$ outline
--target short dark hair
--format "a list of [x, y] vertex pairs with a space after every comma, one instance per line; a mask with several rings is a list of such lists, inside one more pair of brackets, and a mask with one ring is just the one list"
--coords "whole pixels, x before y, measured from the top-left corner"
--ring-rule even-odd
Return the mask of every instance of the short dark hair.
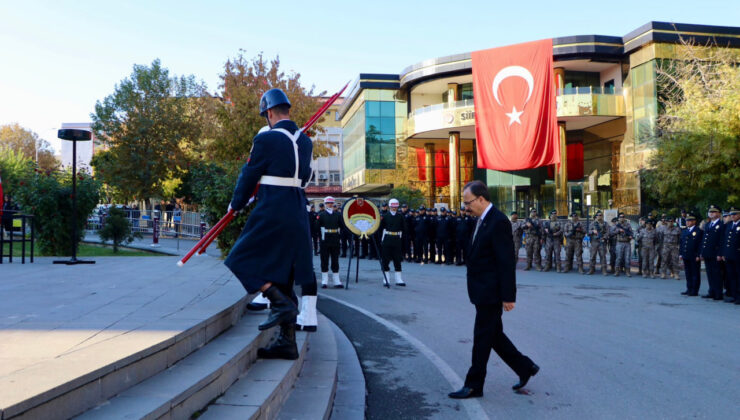
[[469, 182], [464, 186], [463, 191], [467, 189], [476, 197], [483, 197], [487, 201], [491, 202], [489, 191], [487, 185], [481, 181], [477, 180]]
[[280, 104], [271, 108], [271, 110], [279, 115], [284, 116], [288, 116], [290, 112], [290, 105], [286, 104]]

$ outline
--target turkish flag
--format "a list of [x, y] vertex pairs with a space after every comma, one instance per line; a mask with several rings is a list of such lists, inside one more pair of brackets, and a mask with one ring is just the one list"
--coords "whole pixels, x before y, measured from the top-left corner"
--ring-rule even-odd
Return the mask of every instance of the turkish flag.
[[472, 63], [478, 167], [497, 170], [515, 170], [535, 168], [560, 162], [559, 139], [556, 110], [556, 95], [552, 53], [552, 39], [472, 52]]

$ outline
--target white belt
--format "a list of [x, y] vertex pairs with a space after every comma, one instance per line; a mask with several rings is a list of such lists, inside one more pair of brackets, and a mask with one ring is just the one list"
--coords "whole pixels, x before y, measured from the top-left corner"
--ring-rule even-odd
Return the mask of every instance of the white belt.
[[282, 177], [263, 175], [260, 179], [260, 184], [265, 185], [279, 186], [288, 187], [295, 187], [302, 188], [302, 182], [300, 178]]

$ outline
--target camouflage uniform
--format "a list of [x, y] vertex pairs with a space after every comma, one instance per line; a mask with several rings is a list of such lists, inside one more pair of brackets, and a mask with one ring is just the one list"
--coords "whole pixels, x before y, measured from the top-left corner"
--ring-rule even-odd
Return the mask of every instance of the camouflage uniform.
[[525, 222], [519, 219], [511, 222], [512, 226], [512, 232], [514, 244], [514, 250], [515, 258], [518, 259], [519, 251], [521, 247], [522, 243], [522, 237], [524, 230], [524, 226]]
[[643, 260], [642, 255], [641, 249], [642, 243], [641, 238], [642, 238], [641, 234], [646, 230], [645, 218], [640, 218], [638, 227], [636, 231], [635, 240], [635, 247], [638, 258], [638, 275], [642, 275]]
[[656, 274], [660, 272], [660, 268], [662, 265], [662, 236], [668, 227], [667, 223], [661, 220], [656, 225], [656, 233], [658, 236], [656, 250], [656, 256], [657, 254], [656, 263], [654, 269], [654, 271]]
[[541, 236], [541, 221], [535, 216], [532, 218], [527, 218], [525, 221], [524, 231], [526, 235], [525, 244], [527, 255], [527, 263], [524, 271], [531, 269], [533, 260], [534, 260], [535, 268], [542, 270], [541, 259], [541, 244], [540, 240]]
[[630, 244], [633, 237], [632, 229], [630, 224], [620, 213], [620, 219], [614, 227], [612, 228], [617, 240], [616, 250], [615, 277], [618, 277], [621, 269], [624, 269], [627, 276], [631, 278], [630, 265]]
[[566, 248], [566, 261], [565, 272], [569, 272], [573, 266], [573, 260], [574, 254], [576, 259], [576, 264], [579, 273], [583, 274], [583, 260], [582, 256], [583, 250], [582, 242], [585, 234], [585, 224], [577, 219], [577, 217], [574, 213], [571, 220], [567, 222], [565, 226]]
[[642, 256], [642, 275], [646, 277], [655, 277], [656, 272], [655, 267], [655, 259], [657, 254], [658, 234], [656, 230], [652, 228], [652, 224], [648, 222], [645, 228], [637, 234], [641, 243], [641, 247], [640, 251]]
[[677, 226], [669, 222], [659, 236], [661, 244], [661, 257], [662, 261], [661, 272], [662, 270], [661, 278], [665, 278], [670, 266], [671, 277], [678, 278], [679, 268], [679, 249], [681, 233], [681, 229]]
[[562, 234], [562, 222], [558, 221], [555, 212], [552, 212], [550, 221], [543, 222], [543, 235], [545, 238], [545, 266], [544, 271], [548, 271], [553, 267], [553, 258], [557, 273], [562, 271], [561, 262]]
[[590, 257], [589, 270], [588, 274], [593, 274], [595, 270], [596, 258], [598, 253], [602, 274], [607, 275], [606, 249], [608, 237], [608, 228], [605, 222], [600, 218], [600, 214], [597, 213], [597, 219], [592, 224], [589, 231], [590, 241]]

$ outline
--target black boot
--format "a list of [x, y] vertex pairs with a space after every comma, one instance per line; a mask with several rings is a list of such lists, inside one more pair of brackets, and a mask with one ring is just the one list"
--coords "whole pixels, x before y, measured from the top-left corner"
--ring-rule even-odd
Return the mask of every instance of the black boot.
[[280, 325], [281, 331], [277, 339], [266, 348], [259, 348], [257, 354], [258, 358], [271, 359], [281, 359], [294, 360], [299, 357], [295, 336], [296, 324], [291, 322], [292, 323], [283, 323]]
[[288, 322], [294, 323], [299, 312], [294, 302], [283, 294], [277, 287], [273, 285], [263, 292], [263, 295], [269, 299], [271, 303], [271, 310], [267, 319], [259, 325], [258, 330], [266, 330], [275, 326], [281, 323]]

